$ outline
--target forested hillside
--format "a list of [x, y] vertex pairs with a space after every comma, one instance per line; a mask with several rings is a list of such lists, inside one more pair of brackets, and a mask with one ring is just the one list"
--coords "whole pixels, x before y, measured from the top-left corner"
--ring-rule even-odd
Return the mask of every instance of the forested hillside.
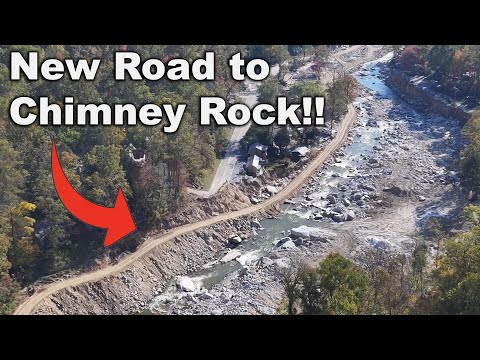
[[475, 106], [480, 98], [480, 47], [475, 45], [410, 45], [408, 46], [394, 46], [395, 56], [394, 63], [404, 71], [413, 74], [424, 75], [436, 85], [437, 89], [455, 98], [455, 100], [466, 103], [471, 106]]
[[[19, 288], [42, 276], [83, 264], [88, 259], [108, 251], [117, 251], [138, 245], [138, 239], [131, 238], [113, 249], [105, 250], [102, 244], [103, 232], [85, 226], [71, 217], [58, 199], [51, 180], [50, 167], [51, 135], [55, 137], [63, 168], [72, 184], [88, 199], [99, 204], [112, 206], [119, 186], [123, 189], [137, 224], [142, 230], [148, 229], [179, 205], [186, 184], [197, 181], [211, 169], [215, 159], [227, 140], [228, 132], [225, 128], [199, 126], [198, 106], [188, 106], [178, 132], [166, 135], [159, 127], [144, 127], [140, 125], [130, 127], [100, 126], [62, 127], [16, 126], [9, 119], [9, 104], [17, 96], [37, 97], [48, 95], [50, 102], [61, 104], [66, 95], [74, 96], [79, 103], [132, 103], [138, 106], [148, 103], [197, 104], [199, 96], [219, 96], [229, 98], [244, 85], [231, 79], [228, 58], [240, 50], [245, 57], [261, 56], [272, 64], [281, 63], [289, 56], [287, 46], [160, 46], [77, 46], [47, 45], [41, 46], [0, 46], [0, 313], [10, 312], [15, 304], [15, 295]], [[115, 83], [112, 76], [114, 51], [136, 51], [144, 59], [155, 57], [164, 61], [178, 56], [192, 61], [204, 55], [204, 51], [211, 50], [216, 53], [216, 82], [182, 81], [126, 81]], [[10, 81], [9, 63], [11, 51], [38, 51], [40, 59], [49, 58], [102, 58], [102, 64], [94, 81], [70, 81], [66, 75], [61, 81]], [[134, 164], [127, 150], [131, 143], [140, 154], [148, 153], [147, 162], [141, 169]]]

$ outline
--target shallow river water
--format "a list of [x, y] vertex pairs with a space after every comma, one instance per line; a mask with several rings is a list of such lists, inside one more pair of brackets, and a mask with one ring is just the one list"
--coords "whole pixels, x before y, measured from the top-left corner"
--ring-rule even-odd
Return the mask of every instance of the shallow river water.
[[[312, 219], [313, 213], [319, 210], [313, 207], [308, 208], [292, 205], [283, 205], [281, 214], [276, 219], [266, 219], [261, 221], [262, 228], [257, 235], [242, 243], [237, 249], [241, 251], [242, 255], [237, 261], [209, 264], [201, 270], [189, 276], [199, 288], [203, 287], [209, 289], [220, 282], [228, 275], [246, 265], [255, 262], [274, 247], [273, 242], [291, 229], [303, 225], [318, 227], [320, 223]], [[347, 182], [356, 174], [356, 170], [365, 160], [363, 155], [369, 155], [375, 145], [380, 146], [379, 138], [385, 130], [394, 125], [386, 119], [373, 119], [378, 122], [378, 127], [365, 126], [371, 118], [361, 104], [368, 99], [362, 97], [355, 100], [355, 104], [357, 108], [359, 126], [356, 133], [362, 135], [354, 137], [350, 144], [345, 147], [343, 151], [345, 155], [340, 158], [339, 162], [328, 165], [321, 175], [315, 178], [316, 191], [310, 195], [319, 206], [324, 206], [325, 202], [324, 197]], [[378, 63], [388, 61], [391, 57], [391, 53], [383, 58], [367, 64], [359, 71], [353, 74], [363, 87], [369, 90], [370, 98], [385, 99], [395, 99], [395, 95], [385, 84], [380, 75]], [[175, 291], [171, 285], [164, 293], [154, 300], [149, 306], [152, 310], [166, 310], [164, 299], [168, 298], [170, 292]], [[295, 200], [302, 201], [304, 195], [301, 191]], [[322, 221], [322, 227], [329, 227], [328, 223]], [[334, 173], [340, 176], [332, 177]], [[224, 254], [219, 254], [220, 259]]]

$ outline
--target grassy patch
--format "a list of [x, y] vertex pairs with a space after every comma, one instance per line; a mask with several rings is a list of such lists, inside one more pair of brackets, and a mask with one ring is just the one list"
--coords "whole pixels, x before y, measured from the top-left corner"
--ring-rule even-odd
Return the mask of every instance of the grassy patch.
[[235, 129], [235, 127], [231, 126], [227, 126], [229, 127], [225, 127], [224, 134], [225, 138], [228, 139], [229, 142], [231, 138]]
[[216, 158], [213, 165], [211, 170], [209, 170], [206, 174], [206, 176], [202, 177], [201, 182], [202, 190], [208, 191], [209, 190], [216, 173], [218, 168], [221, 161], [221, 159]]

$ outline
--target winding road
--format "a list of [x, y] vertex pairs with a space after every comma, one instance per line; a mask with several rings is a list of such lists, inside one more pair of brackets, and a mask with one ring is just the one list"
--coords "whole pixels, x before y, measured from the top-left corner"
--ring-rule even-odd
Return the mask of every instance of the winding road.
[[[148, 240], [135, 252], [125, 257], [117, 264], [101, 269], [64, 280], [46, 285], [18, 306], [14, 313], [16, 315], [25, 315], [33, 313], [40, 302], [55, 292], [65, 288], [77, 286], [89, 282], [93, 282], [112, 275], [119, 273], [150, 252], [154, 248], [179, 236], [211, 226], [218, 223], [244, 216], [251, 215], [259, 211], [267, 209], [291, 197], [305, 181], [312, 176], [319, 166], [323, 164], [343, 143], [346, 139], [350, 128], [354, 122], [356, 116], [355, 111], [353, 106], [349, 104], [347, 113], [337, 129], [337, 134], [325, 148], [307, 165], [305, 169], [284, 188], [278, 193], [262, 203], [255, 205], [236, 211], [212, 217], [202, 221], [181, 226], [170, 230], [158, 237], [152, 238]], [[347, 66], [352, 67], [359, 64], [354, 63], [347, 63]], [[345, 50], [341, 55], [347, 53]]]

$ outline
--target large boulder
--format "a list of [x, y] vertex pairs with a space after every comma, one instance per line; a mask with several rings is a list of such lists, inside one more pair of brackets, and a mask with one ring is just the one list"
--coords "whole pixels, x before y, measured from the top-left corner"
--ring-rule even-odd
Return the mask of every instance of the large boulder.
[[291, 238], [287, 236], [288, 237], [284, 237], [279, 240], [277, 244], [278, 245], [280, 245], [292, 240]]
[[210, 300], [214, 298], [214, 295], [210, 293], [206, 292], [205, 292], [203, 293], [199, 296], [200, 301], [201, 300]]
[[332, 204], [336, 204], [337, 200], [337, 198], [331, 194], [330, 194], [325, 198]]
[[368, 243], [375, 248], [383, 250], [390, 250], [392, 247], [392, 245], [388, 240], [372, 236], [372, 237], [367, 238]]
[[297, 238], [301, 238], [320, 241], [326, 241], [330, 237], [335, 237], [335, 233], [325, 229], [321, 229], [313, 227], [303, 225], [296, 228], [291, 229], [291, 237], [296, 239]]
[[238, 250], [230, 250], [220, 261], [220, 262], [225, 263], [232, 261], [236, 259], [242, 255], [240, 251]]
[[287, 250], [296, 249], [296, 245], [295, 244], [292, 240], [288, 240], [280, 246], [280, 249]]
[[230, 244], [236, 245], [240, 244], [242, 241], [241, 237], [237, 235], [233, 235], [231, 236], [230, 236], [228, 240]]
[[343, 205], [347, 207], [351, 205], [351, 202], [346, 198], [345, 197], [342, 201]]
[[350, 210], [349, 209], [346, 213], [347, 217], [347, 220], [350, 221], [354, 220], [356, 216], [354, 211]]
[[263, 266], [267, 267], [273, 265], [274, 261], [271, 259], [267, 257], [263, 256], [264, 257], [260, 258], [259, 263]]
[[278, 190], [276, 187], [272, 186], [266, 186], [265, 188], [266, 192], [270, 194], [271, 195], [277, 194]]
[[251, 203], [255, 205], [261, 202], [262, 201], [257, 198], [253, 196], [251, 196], [250, 199]]
[[257, 228], [258, 229], [262, 228], [261, 224], [260, 223], [257, 219], [255, 219], [251, 221], [251, 225], [253, 228]]
[[176, 287], [180, 290], [186, 292], [194, 292], [196, 288], [194, 282], [188, 277], [184, 276], [180, 276], [179, 278], [178, 276], [176, 283]]

